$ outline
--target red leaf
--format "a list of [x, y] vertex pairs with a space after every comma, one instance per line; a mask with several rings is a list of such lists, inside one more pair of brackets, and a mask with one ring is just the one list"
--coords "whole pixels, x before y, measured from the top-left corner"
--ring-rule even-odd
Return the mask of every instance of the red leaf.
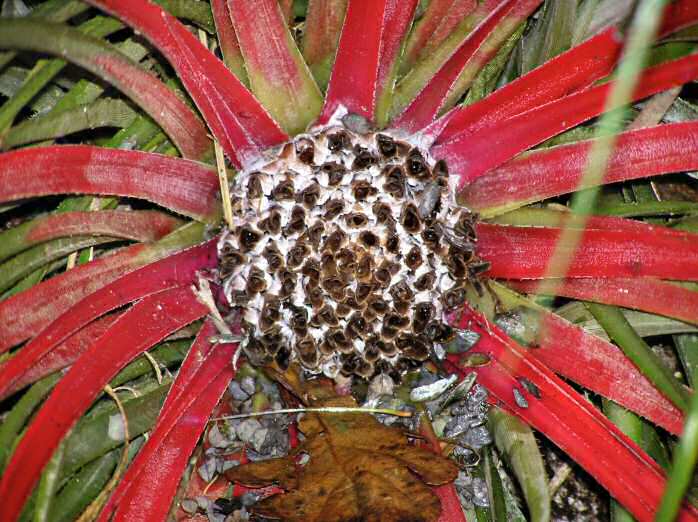
[[124, 21], [148, 39], [170, 62], [225, 151], [237, 166], [248, 165], [258, 158], [263, 150], [286, 141], [288, 137], [283, 133], [258, 102], [231, 72], [176, 19], [151, 2], [125, 2], [121, 0], [87, 0], [90, 4], [105, 10]]
[[698, 23], [698, 4], [693, 0], [677, 0], [668, 4], [665, 9], [663, 22], [659, 34], [660, 38], [685, 28], [689, 27]]
[[414, 100], [403, 110], [392, 123], [393, 127], [412, 133], [416, 132], [433, 122], [440, 113], [454, 105], [462, 93], [478, 72], [496, 53], [499, 47], [513, 32], [519, 24], [524, 20], [541, 4], [542, 0], [508, 0], [503, 2], [481, 23], [473, 31], [461, 44], [448, 60], [421, 90]]
[[207, 422], [211, 412], [234, 374], [230, 361], [237, 348], [236, 344], [213, 345], [208, 340], [215, 332], [215, 328], [209, 320], [200, 331], [169, 393], [155, 427], [146, 443], [129, 467], [119, 484], [100, 514], [100, 521], [114, 520], [135, 521], [165, 520], [178, 484], [182, 477], [190, 456]]
[[[577, 143], [544, 149], [523, 155], [487, 173], [464, 186], [461, 192], [462, 201], [469, 207], [486, 215], [498, 214], [537, 201], [596, 185], [583, 182], [589, 152], [596, 140], [586, 140]], [[640, 129], [623, 133], [619, 135], [603, 179], [599, 184], [606, 184], [671, 173], [698, 169], [698, 122], [684, 122]]]
[[434, 129], [438, 129], [436, 143], [446, 142], [460, 134], [470, 135], [490, 125], [496, 124], [513, 116], [557, 99], [590, 85], [595, 81], [609, 74], [619, 58], [622, 42], [617, 29], [613, 26], [594, 37], [545, 63], [539, 67], [495, 91], [484, 99], [471, 105], [455, 108], [433, 124]]
[[552, 294], [571, 298], [608, 304], [639, 310], [670, 317], [693, 324], [698, 324], [698, 292], [681, 287], [674, 284], [654, 279], [638, 278], [578, 278], [578, 279], [551, 280], [551, 285], [534, 281], [509, 281], [509, 285], [522, 292], [550, 295]]
[[214, 239], [213, 240], [205, 244], [185, 251], [134, 271], [101, 288], [83, 299], [54, 320], [50, 325], [19, 351], [16, 355], [0, 368], [0, 398], [7, 396], [12, 390], [16, 389], [15, 382], [19, 380], [56, 346], [72, 334], [102, 315], [143, 297], [163, 292], [183, 285], [192, 284], [198, 271], [214, 267], [217, 261]]
[[404, 74], [417, 62], [420, 56], [427, 54], [429, 49], [434, 49], [446, 38], [461, 21], [475, 9], [477, 0], [432, 0], [428, 4], [424, 13], [415, 23], [414, 27], [409, 36], [402, 59], [401, 69]]
[[[108, 329], [121, 314], [117, 312], [103, 317], [94, 321], [70, 336], [62, 342], [56, 345], [50, 352], [38, 359], [7, 387], [3, 382], [3, 393], [1, 397], [7, 397], [28, 385], [56, 371], [71, 365], [98, 338]], [[0, 364], [0, 376], [6, 375], [7, 370], [4, 369], [13, 362], [14, 357]]]
[[649, 236], [644, 232], [632, 230], [585, 230], [577, 248], [573, 252], [568, 244], [563, 246], [571, 262], [569, 267], [547, 267], [557, 244], [562, 229], [542, 227], [517, 227], [486, 224], [482, 223], [477, 227], [478, 239], [478, 255], [491, 263], [490, 276], [511, 279], [535, 279], [545, 277], [652, 277], [681, 280], [698, 280], [698, 242], [693, 234]]
[[372, 121], [386, 117], [388, 106], [381, 108], [383, 95], [392, 91], [396, 63], [400, 53], [402, 41], [410, 25], [418, 0], [350, 0], [346, 14], [335, 61], [322, 114], [320, 118], [321, 122], [327, 122], [339, 107], [344, 107], [351, 113], [360, 115]]
[[[609, 82], [604, 84], [570, 95], [484, 128], [474, 135], [458, 135], [449, 141], [435, 146], [431, 151], [435, 157], [447, 160], [451, 170], [461, 175], [461, 184], [473, 180], [533, 146], [602, 113], [606, 108], [606, 99], [615, 82]], [[682, 85], [698, 77], [698, 55], [692, 55], [648, 69], [643, 73], [633, 96], [634, 101], [678, 85]]]
[[143, 299], [116, 321], [85, 353], [59, 382], [36, 416], [13, 453], [0, 480], [0, 520], [14, 520], [18, 517], [25, 502], [44, 467], [61, 440], [99, 394], [102, 389], [119, 370], [138, 355], [180, 328], [205, 315], [209, 310], [196, 299], [190, 287], [186, 286], [166, 291]]
[[5, 202], [46, 195], [79, 193], [127, 196], [146, 199], [182, 214], [200, 220], [217, 224], [220, 214], [220, 204], [217, 200], [218, 180], [215, 171], [204, 164], [157, 154], [136, 151], [111, 149], [82, 145], [27, 148], [3, 154], [0, 164], [0, 200]]
[[[659, 466], [613, 424], [588, 402], [521, 347], [506, 337], [504, 333], [472, 310], [465, 310], [459, 321], [459, 325], [481, 334], [480, 340], [467, 354], [480, 353], [490, 358], [490, 364], [471, 369], [459, 367], [455, 370], [463, 376], [471, 370], [477, 373], [479, 383], [486, 387], [492, 396], [505, 405], [507, 409], [541, 432], [575, 460], [641, 522], [651, 522], [664, 488], [665, 479]], [[687, 505], [678, 520], [687, 521], [698, 521], [698, 513]], [[519, 383], [522, 377], [538, 388], [540, 398], [536, 397]], [[515, 399], [514, 388], [526, 399], [527, 406], [520, 405]]]
[[200, 240], [196, 233], [191, 236], [177, 235], [177, 241], [171, 240], [179, 231], [158, 243], [145, 245], [134, 245], [113, 254], [76, 267], [0, 302], [0, 352], [4, 352], [11, 347], [33, 336], [42, 330], [58, 316], [85, 297], [124, 274], [181, 250]]

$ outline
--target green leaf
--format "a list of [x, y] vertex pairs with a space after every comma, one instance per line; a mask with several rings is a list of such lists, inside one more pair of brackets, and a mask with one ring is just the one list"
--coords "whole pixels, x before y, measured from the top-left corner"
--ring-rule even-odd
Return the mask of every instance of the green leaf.
[[679, 408], [686, 412], [688, 405], [689, 394], [674, 377], [670, 371], [652, 351], [639, 335], [635, 332], [622, 314], [616, 307], [593, 303], [587, 303], [587, 307], [611, 338], [635, 364], [646, 377], [670, 400]]
[[492, 407], [489, 412], [490, 427], [498, 450], [512, 469], [522, 490], [532, 521], [543, 522], [550, 521], [551, 499], [548, 487], [548, 482], [543, 460], [531, 428], [517, 418], [496, 407]]

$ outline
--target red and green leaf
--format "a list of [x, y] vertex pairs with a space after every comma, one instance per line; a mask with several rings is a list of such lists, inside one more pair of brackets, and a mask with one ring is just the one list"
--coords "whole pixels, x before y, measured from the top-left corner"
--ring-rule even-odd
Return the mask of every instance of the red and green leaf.
[[209, 310], [197, 300], [189, 285], [166, 291], [143, 299], [124, 314], [78, 359], [65, 376], [61, 379], [28, 428], [12, 455], [0, 479], [0, 496], [5, 500], [0, 506], [0, 520], [15, 520], [48, 461], [62, 439], [99, 394], [102, 389], [118, 371], [138, 355], [180, 328], [205, 315]]
[[[649, 236], [644, 231], [632, 230], [585, 230], [579, 243], [560, 244], [559, 239], [563, 230], [558, 228], [504, 226], [481, 223], [477, 226], [478, 238], [477, 250], [480, 256], [492, 263], [488, 274], [492, 277], [510, 279], [531, 279], [563, 277], [594, 277], [598, 278], [629, 277], [649, 277], [693, 281], [698, 280], [698, 241], [691, 233], [683, 236], [673, 235]], [[570, 261], [570, 267], [548, 266], [556, 248], [565, 253]]]
[[488, 126], [499, 123], [513, 116], [553, 101], [586, 87], [609, 74], [617, 62], [622, 46], [622, 41], [616, 28], [612, 27], [593, 37], [497, 90], [479, 102], [471, 105], [455, 108], [433, 124], [438, 143], [446, 142], [460, 134], [471, 135]]
[[347, 7], [347, 0], [309, 0], [306, 16], [305, 31], [303, 35], [302, 46], [303, 56], [318, 84], [323, 90], [327, 87], [332, 69]]
[[286, 132], [290, 135], [302, 133], [317, 116], [322, 108], [322, 95], [301, 55], [289, 30], [278, 1], [274, 0], [258, 0], [251, 2], [244, 0], [227, 0], [229, 10], [244, 59], [251, 89], [257, 98]]
[[[545, 435], [576, 461], [599, 482], [640, 521], [651, 522], [665, 484], [665, 477], [657, 464], [585, 399], [554, 375], [548, 368], [503, 334], [499, 329], [474, 312], [467, 310], [460, 317], [459, 324], [481, 335], [480, 340], [467, 354], [479, 353], [489, 358], [490, 363], [471, 370], [477, 372], [479, 382], [487, 388], [497, 402]], [[686, 505], [678, 520], [687, 521], [698, 520], [698, 512]], [[525, 379], [537, 388], [540, 399], [521, 385], [521, 379]], [[461, 367], [458, 362], [455, 368], [462, 376], [472, 369]], [[525, 405], [515, 399], [514, 389], [527, 401]]]
[[532, 281], [510, 281], [508, 284], [519, 291], [544, 295], [556, 295], [576, 299], [614, 305], [670, 317], [693, 324], [698, 323], [698, 292], [664, 281], [645, 278], [577, 278], [575, 279], [553, 280], [549, 283]]
[[102, 210], [104, 211], [84, 212], [78, 211], [58, 213], [35, 219], [0, 233], [0, 258], [8, 257], [37, 244], [58, 238], [81, 235], [101, 235], [121, 238], [144, 242], [154, 241], [174, 231], [177, 227], [182, 225], [182, 221], [162, 212], [146, 211]]
[[[609, 82], [559, 99], [484, 128], [473, 135], [456, 135], [453, 139], [432, 148], [432, 155], [447, 160], [450, 168], [461, 176], [462, 184], [480, 177], [488, 171], [501, 165], [520, 153], [550, 138], [600, 114], [611, 107], [606, 106], [607, 97], [616, 82]], [[632, 99], [637, 100], [678, 85], [682, 85], [698, 77], [698, 56], [692, 55], [648, 69], [640, 77]]]
[[146, 199], [179, 213], [208, 223], [217, 223], [221, 214], [220, 203], [217, 197], [219, 188], [216, 172], [210, 167], [200, 163], [156, 154], [134, 151], [111, 149], [82, 145], [22, 149], [4, 154], [0, 167], [0, 202], [10, 202], [28, 198], [60, 194], [85, 194], [116, 195]]
[[391, 110], [392, 114], [395, 118], [392, 125], [404, 131], [416, 132], [432, 123], [437, 117], [454, 105], [467, 89], [485, 64], [495, 55], [497, 50], [525, 19], [541, 4], [542, 0], [505, 0], [491, 14], [481, 22], [422, 88], [417, 91], [409, 75], [396, 88], [395, 102]]
[[57, 55], [79, 65], [116, 87], [141, 107], [162, 127], [178, 148], [184, 157], [202, 159], [211, 155], [212, 145], [202, 121], [175, 93], [153, 75], [140, 67], [113, 47], [99, 39], [82, 33], [71, 26], [52, 24], [36, 20], [13, 19], [0, 21], [0, 47], [29, 50]]
[[217, 260], [214, 240], [156, 262], [134, 271], [100, 288], [69, 308], [66, 312], [59, 316], [0, 368], [0, 397], [4, 397], [16, 388], [15, 383], [20, 380], [59, 344], [94, 320], [109, 312], [139, 299], [167, 291], [177, 287], [194, 283], [197, 272], [215, 267]]
[[382, 126], [386, 123], [397, 72], [397, 63], [405, 36], [410, 26], [418, 0], [377, 0], [369, 2], [358, 0], [349, 0], [333, 71], [331, 75], [321, 121], [326, 123], [341, 107], [350, 113], [359, 115]]
[[[212, 411], [234, 374], [230, 360], [237, 348], [236, 344], [213, 345], [209, 340], [216, 331], [211, 322], [207, 322], [200, 331], [171, 388], [156, 425], [148, 440], [130, 466], [100, 514], [100, 521], [160, 520], [165, 519], [192, 452]], [[158, 489], [153, 489], [146, 485], [157, 481]]]
[[248, 86], [249, 82], [245, 68], [244, 61], [227, 4], [227, 0], [211, 0], [211, 8], [216, 27], [216, 32], [224, 63], [228, 68], [244, 85]]
[[239, 80], [206, 48], [180, 22], [156, 5], [148, 2], [125, 2], [118, 0], [89, 0], [88, 3], [105, 10], [126, 22], [150, 41], [168, 59], [226, 153], [237, 166], [247, 165], [259, 158], [263, 150], [286, 141], [286, 135]]
[[154, 244], [138, 244], [121, 250], [109, 256], [100, 258], [67, 271], [0, 302], [0, 352], [6, 351], [13, 346], [39, 333], [58, 317], [84, 298], [127, 273], [147, 264], [164, 258], [192, 245], [202, 241], [203, 226], [199, 224], [186, 226]]
[[[485, 216], [495, 215], [527, 204], [592, 186], [583, 178], [589, 154], [596, 140], [588, 140], [541, 150], [523, 155], [487, 173], [464, 186], [460, 195], [464, 204]], [[640, 129], [623, 133], [619, 135], [603, 177], [598, 183], [605, 184], [698, 169], [698, 124], [694, 122], [683, 122]]]

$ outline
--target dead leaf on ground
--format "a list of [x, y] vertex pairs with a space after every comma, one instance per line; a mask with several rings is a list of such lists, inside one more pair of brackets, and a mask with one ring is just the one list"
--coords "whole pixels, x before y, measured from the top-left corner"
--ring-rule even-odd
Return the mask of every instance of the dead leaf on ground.
[[[307, 438], [286, 457], [242, 465], [225, 473], [229, 479], [254, 488], [276, 484], [288, 492], [266, 498], [252, 507], [253, 512], [259, 515], [291, 522], [427, 522], [437, 520], [441, 510], [439, 500], [428, 485], [440, 485], [453, 481], [459, 471], [453, 462], [430, 451], [407, 444], [406, 435], [399, 430], [382, 425], [369, 414], [326, 414], [308, 413], [298, 425]], [[356, 402], [350, 397], [335, 398], [309, 401], [311, 406], [341, 406], [356, 407]], [[310, 459], [302, 466], [306, 454]]]

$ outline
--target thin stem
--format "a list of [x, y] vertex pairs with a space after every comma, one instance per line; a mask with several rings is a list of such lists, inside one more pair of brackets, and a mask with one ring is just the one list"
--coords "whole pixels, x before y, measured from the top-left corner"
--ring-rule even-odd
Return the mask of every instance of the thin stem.
[[401, 417], [410, 417], [414, 414], [410, 411], [405, 411], [383, 408], [342, 407], [319, 407], [317, 408], [310, 407], [306, 408], [294, 408], [282, 409], [258, 412], [252, 412], [227, 416], [212, 418], [208, 422], [239, 419], [251, 417], [282, 414], [303, 413], [309, 412], [338, 414], [339, 413], [373, 413], [391, 415]]

